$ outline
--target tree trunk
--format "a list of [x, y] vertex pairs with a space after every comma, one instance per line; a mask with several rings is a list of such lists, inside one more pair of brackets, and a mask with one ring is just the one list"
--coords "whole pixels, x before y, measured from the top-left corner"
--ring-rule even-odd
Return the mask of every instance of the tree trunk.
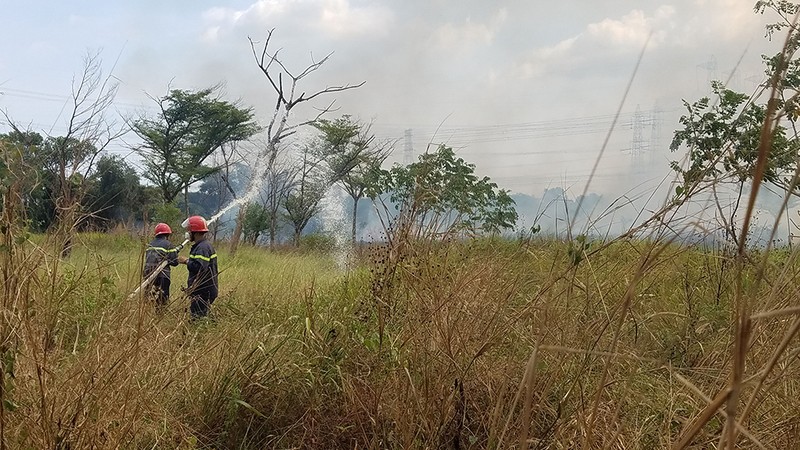
[[67, 180], [63, 179], [61, 183], [59, 196], [54, 203], [56, 207], [55, 224], [56, 233], [59, 234], [62, 239], [60, 254], [62, 258], [67, 258], [71, 253], [77, 214], [77, 202], [73, 201], [70, 186], [66, 184]]
[[303, 229], [299, 229], [299, 231], [296, 227], [294, 234], [294, 243], [295, 247], [299, 248], [300, 246], [300, 242], [302, 230]]
[[184, 188], [184, 199], [185, 207], [186, 217], [189, 217], [190, 212], [189, 211], [188, 192], [188, 186], [187, 184]]
[[269, 233], [269, 245], [270, 249], [274, 249], [277, 229], [277, 222], [275, 214], [271, 214], [270, 220]]
[[241, 234], [242, 233], [244, 217], [244, 206], [240, 206], [239, 210], [237, 215], [235, 228], [233, 234], [231, 238], [230, 251], [231, 257], [235, 254], [238, 248]]
[[357, 217], [358, 207], [359, 198], [353, 197], [354, 202], [352, 212], [352, 221], [351, 240], [354, 245], [356, 241], [357, 221]]

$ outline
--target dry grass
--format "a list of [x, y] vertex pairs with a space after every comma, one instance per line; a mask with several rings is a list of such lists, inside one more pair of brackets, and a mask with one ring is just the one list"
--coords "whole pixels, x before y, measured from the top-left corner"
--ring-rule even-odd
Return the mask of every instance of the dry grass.
[[[13, 267], [4, 280], [4, 360], [5, 374], [3, 437], [8, 448], [665, 448], [679, 442], [682, 436], [698, 449], [717, 445], [725, 422], [724, 404], [734, 343], [733, 330], [736, 272], [724, 269], [725, 254], [667, 244], [617, 243], [574, 264], [566, 244], [542, 239], [528, 243], [494, 240], [449, 243], [411, 242], [389, 281], [368, 272], [392, 261], [378, 256], [354, 272], [342, 273], [324, 256], [273, 253], [246, 247], [231, 259], [221, 250], [222, 295], [214, 306], [215, 322], [187, 325], [184, 304], [176, 288], [167, 314], [158, 317], [146, 302], [124, 302], [138, 275], [142, 245], [127, 236], [84, 235], [66, 262], [49, 256], [47, 242], [16, 244]], [[740, 427], [738, 442], [742, 447], [788, 448], [798, 439], [798, 371], [795, 312], [754, 319], [743, 378], [740, 409], [756, 394]], [[773, 251], [763, 276], [765, 281], [751, 299], [754, 311], [776, 311], [792, 306], [799, 272], [794, 256]], [[755, 268], [741, 272], [745, 283], [753, 282]], [[174, 268], [176, 281], [186, 275]]]

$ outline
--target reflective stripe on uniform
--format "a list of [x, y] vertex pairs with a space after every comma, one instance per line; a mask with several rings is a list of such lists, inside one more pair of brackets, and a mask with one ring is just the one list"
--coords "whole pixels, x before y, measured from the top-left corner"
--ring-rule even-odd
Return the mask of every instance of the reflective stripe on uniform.
[[216, 252], [209, 257], [206, 257], [202, 255], [196, 254], [190, 254], [189, 257], [191, 259], [200, 259], [204, 261], [209, 262], [213, 259], [217, 258]]
[[148, 251], [154, 250], [157, 251], [172, 252], [176, 252], [177, 250], [176, 248], [168, 249], [161, 247], [149, 247], [145, 250]]

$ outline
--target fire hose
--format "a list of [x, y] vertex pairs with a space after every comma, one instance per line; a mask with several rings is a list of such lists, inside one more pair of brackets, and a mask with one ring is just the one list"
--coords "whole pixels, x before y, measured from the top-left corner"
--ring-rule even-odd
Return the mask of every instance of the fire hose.
[[[150, 275], [144, 279], [140, 285], [128, 296], [128, 300], [135, 298], [142, 290], [149, 286], [168, 264], [170, 262], [167, 260], [162, 261]], [[175, 247], [175, 251], [178, 252], [189, 243], [189, 239], [185, 239], [182, 243]]]

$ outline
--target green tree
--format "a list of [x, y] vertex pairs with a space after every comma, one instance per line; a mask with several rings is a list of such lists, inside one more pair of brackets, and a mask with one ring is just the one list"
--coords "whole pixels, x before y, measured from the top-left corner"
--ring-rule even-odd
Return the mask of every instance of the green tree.
[[144, 177], [158, 186], [164, 203], [171, 203], [183, 191], [185, 204], [188, 209], [188, 190], [191, 185], [220, 170], [221, 166], [208, 163], [211, 156], [225, 145], [248, 139], [259, 130], [251, 108], [243, 108], [235, 104], [220, 99], [216, 87], [198, 91], [172, 90], [165, 96], [154, 100], [159, 105], [159, 112], [155, 118], [142, 117], [132, 123], [132, 129], [143, 141], [139, 151], [145, 161]]
[[[718, 81], [711, 82], [713, 95], [691, 103], [683, 100], [688, 113], [680, 118], [681, 129], [676, 130], [670, 147], [672, 151], [687, 148], [687, 161], [683, 164], [676, 161], [671, 162], [672, 169], [680, 174], [682, 183], [676, 187], [676, 203], [682, 202], [699, 192], [710, 189], [716, 200], [718, 184], [732, 184], [737, 197], [726, 214], [717, 199], [718, 216], [728, 237], [735, 241], [747, 236], [737, 236], [735, 217], [738, 211], [746, 182], [752, 180], [757, 191], [762, 181], [773, 185], [784, 191], [797, 195], [798, 170], [796, 156], [799, 145], [796, 124], [800, 110], [796, 95], [800, 88], [800, 61], [795, 57], [800, 41], [800, 34], [793, 18], [799, 9], [797, 3], [785, 1], [758, 1], [755, 6], [755, 12], [762, 14], [770, 10], [778, 16], [778, 22], [767, 26], [767, 36], [771, 38], [776, 31], [789, 30], [786, 42], [780, 53], [770, 57], [764, 56], [766, 80], [759, 92], [750, 96], [730, 90]], [[763, 148], [765, 157], [762, 167], [757, 168], [760, 153]]]
[[107, 228], [118, 223], [123, 223], [136, 219], [143, 219], [145, 200], [145, 193], [138, 174], [127, 162], [118, 156], [102, 155], [98, 161], [96, 170], [90, 180], [90, 186], [87, 196], [86, 204], [91, 211], [92, 223], [101, 228]]
[[[55, 225], [58, 219], [68, 213], [78, 213], [77, 209], [82, 206], [88, 186], [86, 175], [92, 172], [88, 169], [80, 171], [82, 165], [91, 163], [98, 151], [96, 147], [90, 142], [63, 136], [43, 138], [39, 133], [15, 129], [8, 133], [0, 135], [0, 138], [26, 168], [23, 176], [25, 215], [34, 231], [42, 232]], [[76, 223], [70, 222], [72, 228]]]
[[[688, 148], [687, 165], [683, 166], [677, 161], [671, 161], [671, 168], [681, 175], [684, 186], [679, 192], [691, 185], [704, 181], [725, 179], [732, 180], [740, 184], [752, 177], [757, 159], [762, 125], [766, 116], [766, 107], [751, 101], [748, 95], [735, 92], [714, 81], [711, 86], [715, 97], [713, 104], [708, 96], [693, 103], [684, 102], [687, 112], [679, 121], [683, 128], [675, 131], [670, 147], [673, 152], [684, 146]], [[773, 131], [771, 154], [764, 175], [765, 181], [784, 187], [784, 175], [791, 170], [794, 162], [793, 144], [786, 136], [786, 128], [778, 125]]]
[[513, 200], [506, 190], [501, 189], [487, 177], [480, 178], [474, 174], [475, 166], [457, 157], [451, 148], [442, 145], [434, 152], [421, 155], [418, 162], [405, 166], [396, 165], [389, 170], [379, 170], [377, 179], [369, 193], [370, 198], [376, 200], [381, 192], [388, 193], [389, 199], [399, 211], [401, 221], [423, 233], [442, 234], [461, 231], [494, 233], [514, 228], [518, 217]]
[[[12, 203], [17, 202], [21, 205], [23, 212], [22, 216], [26, 219], [30, 228], [34, 231], [41, 232], [46, 230], [54, 223], [56, 216], [55, 211], [54, 194], [55, 180], [52, 173], [46, 170], [44, 166], [43, 149], [44, 139], [39, 133], [30, 131], [21, 131], [16, 129], [4, 134], [0, 134], [0, 148], [2, 148], [2, 161], [0, 161], [0, 176], [4, 187], [15, 186], [14, 192], [18, 195], [19, 199], [8, 199]], [[6, 204], [5, 198], [3, 204]]]
[[302, 232], [311, 220], [319, 211], [319, 204], [330, 185], [330, 180], [320, 166], [320, 161], [312, 155], [312, 151], [309, 147], [305, 147], [302, 153], [302, 158], [294, 174], [290, 187], [286, 191], [283, 203], [284, 216], [293, 228], [293, 242], [295, 246], [299, 246]]
[[258, 239], [263, 232], [269, 230], [270, 222], [269, 211], [262, 205], [258, 203], [252, 202], [246, 205], [243, 217], [243, 232], [245, 241], [252, 245], [256, 244]]
[[370, 126], [354, 120], [347, 114], [333, 121], [321, 119], [314, 125], [320, 132], [320, 145], [319, 156], [328, 166], [332, 183], [339, 182], [353, 201], [351, 216], [351, 238], [354, 243], [356, 238], [359, 200], [365, 197], [368, 189], [374, 185], [375, 178], [370, 176], [379, 169], [391, 150], [391, 146], [387, 141], [375, 145], [375, 138], [370, 131]]

